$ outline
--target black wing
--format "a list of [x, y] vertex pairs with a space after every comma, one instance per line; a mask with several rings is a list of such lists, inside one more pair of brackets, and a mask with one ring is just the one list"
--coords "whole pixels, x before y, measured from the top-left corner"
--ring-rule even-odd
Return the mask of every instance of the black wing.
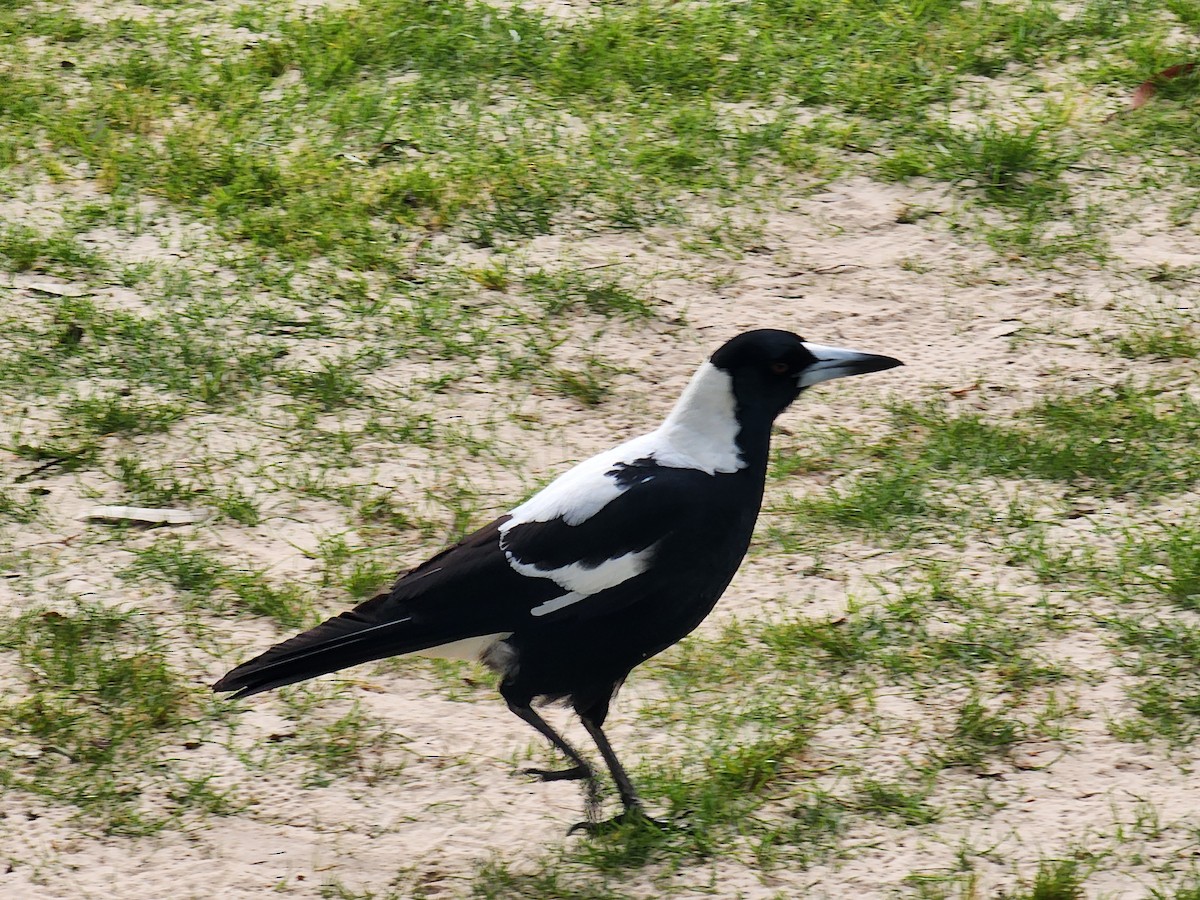
[[[621, 582], [619, 588], [584, 593], [561, 609], [535, 613], [572, 591], [555, 580], [555, 574], [566, 567], [602, 573], [602, 569], [629, 554], [650, 551], [652, 565], [653, 546], [671, 534], [704, 492], [693, 481], [711, 477], [697, 471], [636, 465], [617, 472], [623, 492], [587, 520], [572, 526], [559, 519], [510, 525], [505, 515], [402, 576], [391, 590], [280, 644], [230, 671], [212, 687], [216, 691], [232, 691], [243, 697], [381, 658], [410, 653], [471, 637], [516, 631], [533, 622], [549, 623], [562, 618], [587, 617], [620, 608], [638, 600], [637, 575]], [[530, 567], [546, 574], [530, 574]]]
[[[531, 567], [544, 573], [543, 579], [560, 586], [552, 601], [568, 592], [583, 595], [548, 613], [532, 612], [543, 622], [608, 614], [643, 599], [644, 573], [652, 571], [660, 544], [673, 536], [699, 511], [713, 477], [697, 470], [661, 467], [646, 459], [615, 468], [608, 476], [617, 478], [625, 490], [587, 520], [572, 526], [560, 518], [545, 521], [508, 524], [501, 545], [523, 572], [529, 573]], [[600, 589], [572, 591], [572, 581], [608, 584]], [[529, 614], [532, 609], [527, 603], [520, 612]], [[640, 565], [629, 565], [634, 557], [640, 558]]]

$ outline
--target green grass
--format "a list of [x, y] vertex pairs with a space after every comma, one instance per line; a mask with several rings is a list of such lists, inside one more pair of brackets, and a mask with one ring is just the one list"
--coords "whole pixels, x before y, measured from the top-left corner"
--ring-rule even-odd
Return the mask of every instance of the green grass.
[[[216, 57], [180, 29], [153, 30], [136, 21], [67, 30], [84, 50], [119, 38], [128, 48], [93, 61], [86, 52], [76, 74], [99, 88], [75, 103], [46, 81], [12, 81], [8, 104], [21, 119], [44, 130], [60, 156], [86, 158], [115, 190], [153, 192], [219, 223], [224, 234], [299, 260], [333, 254], [357, 268], [398, 271], [389, 244], [411, 240], [413, 230], [451, 225], [479, 246], [546, 233], [574, 206], [622, 228], [678, 215], [679, 191], [744, 189], [763, 162], [806, 167], [819, 160], [830, 137], [798, 118], [797, 109], [826, 107], [861, 120], [871, 140], [896, 140], [900, 152], [884, 158], [884, 173], [974, 180], [989, 203], [1025, 205], [1066, 190], [1057, 176], [1066, 162], [1036, 125], [1023, 129], [992, 123], [977, 132], [947, 130], [940, 117], [970, 79], [1059, 61], [1068, 42], [1080, 47], [1137, 34], [1146, 48], [1166, 42], [1162, 24], [1139, 7], [1120, 17], [1098, 2], [1068, 20], [1046, 5], [923, 3], [767, 3], [725, 8], [635, 2], [569, 23], [526, 10], [394, 0], [370, 0], [348, 11], [324, 10], [299, 18], [247, 7], [234, 21], [274, 35], [248, 48]], [[311, 121], [315, 136], [300, 149], [287, 150], [291, 113]], [[728, 101], [776, 109], [772, 117], [740, 120], [717, 106]], [[514, 110], [496, 109], [496, 97], [517, 97]], [[394, 92], [381, 89], [389, 77], [405, 79]], [[591, 127], [566, 129], [564, 113]], [[927, 134], [920, 143], [909, 141], [914, 123]], [[21, 250], [27, 266], [45, 254]]]
[[957, 492], [947, 486], [988, 476], [1060, 483], [1072, 491], [1103, 496], [1134, 496], [1145, 499], [1184, 488], [1200, 475], [1200, 455], [1196, 451], [1200, 416], [1193, 400], [1186, 395], [1125, 383], [1114, 388], [1041, 399], [1009, 421], [998, 421], [973, 412], [955, 413], [944, 403], [895, 405], [887, 433], [875, 443], [852, 449], [846, 433], [829, 436], [830, 448], [802, 458], [781, 458], [776, 465], [777, 474], [818, 470], [853, 458], [859, 469], [846, 485], [791, 501], [785, 510], [796, 517], [790, 527], [776, 526], [775, 536], [786, 545], [803, 540], [813, 525], [859, 531], [900, 543], [921, 532], [941, 530], [970, 520], [970, 505], [953, 502]]
[[1179, 608], [1193, 610], [1200, 609], [1200, 527], [1194, 518], [1190, 517], [1179, 522], [1163, 524], [1157, 529], [1145, 526], [1129, 531], [1122, 554], [1120, 576], [1125, 585], [1160, 594]]
[[1083, 887], [1084, 879], [1076, 862], [1071, 860], [1045, 861], [1040, 865], [1032, 885], [1028, 890], [1015, 894], [1005, 896], [1017, 900], [1081, 900], [1085, 896]]
[[98, 435], [122, 434], [126, 435], [149, 433], [167, 430], [174, 423], [184, 417], [185, 409], [180, 405], [165, 403], [141, 402], [119, 395], [95, 396], [78, 399], [63, 410], [64, 418], [74, 421], [81, 430]]
[[1060, 177], [1072, 159], [1068, 152], [1056, 148], [1061, 144], [1054, 134], [1047, 135], [1040, 125], [1010, 128], [994, 121], [974, 128], [938, 128], [921, 135], [910, 144], [901, 144], [895, 153], [881, 164], [881, 174], [895, 177], [928, 176], [969, 185], [979, 191], [984, 199], [1001, 207], [1050, 205], [1062, 200], [1069, 191]]
[[282, 584], [255, 569], [228, 566], [217, 559], [211, 551], [191, 548], [181, 539], [165, 538], [134, 552], [135, 559], [127, 574], [131, 577], [150, 577], [170, 587], [189, 608], [198, 606], [215, 613], [235, 612], [270, 617], [283, 626], [294, 627], [307, 623], [311, 617], [311, 602], [302, 585], [290, 583]]
[[391, 726], [371, 718], [358, 703], [339, 705], [344, 711], [332, 718], [325, 708], [331, 699], [331, 691], [304, 686], [284, 691], [281, 696], [286, 716], [293, 730], [272, 738], [273, 749], [259, 765], [269, 765], [270, 755], [276, 752], [288, 757], [299, 757], [305, 764], [302, 785], [307, 788], [327, 787], [340, 779], [351, 777], [371, 785], [400, 777], [407, 761], [400, 747], [409, 740]]
[[868, 779], [858, 787], [858, 796], [854, 804], [858, 810], [872, 817], [895, 817], [908, 826], [927, 825], [937, 821], [941, 816], [940, 810], [927, 802], [931, 785], [925, 784], [914, 786], [901, 782], [891, 783]]
[[[1121, 355], [1130, 359], [1148, 358], [1158, 360], [1192, 359], [1200, 355], [1200, 339], [1194, 323], [1183, 316], [1174, 317], [1148, 316], [1135, 319], [1128, 330], [1116, 340], [1116, 349]], [[1150, 277], [1153, 280], [1167, 282], [1174, 280], [1169, 270]], [[1179, 273], [1183, 278], [1187, 278], [1187, 273]]]
[[1193, 885], [1181, 887], [1173, 891], [1166, 891], [1154, 890], [1153, 894], [1154, 900], [1197, 900], [1200, 896], [1200, 883], [1193, 883]]
[[47, 234], [24, 224], [11, 224], [0, 229], [0, 260], [8, 270], [19, 273], [30, 272], [72, 275], [82, 271], [88, 273], [102, 272], [105, 266], [100, 255], [84, 246], [70, 232], [58, 231]]
[[1128, 692], [1148, 731], [1126, 728], [1126, 733], [1136, 736], [1147, 734], [1160, 736], [1175, 744], [1189, 744], [1200, 732], [1200, 647], [1200, 627], [1166, 618], [1145, 618], [1123, 617], [1112, 622], [1117, 639], [1123, 646], [1125, 664], [1139, 680]]
[[[83, 603], [68, 612], [34, 610], [6, 622], [0, 632], [0, 646], [16, 655], [24, 689], [0, 705], [0, 752], [4, 757], [4, 786], [72, 805], [110, 831], [136, 833], [157, 827], [162, 811], [142, 807], [142, 795], [159, 780], [159, 746], [186, 731], [199, 712], [193, 689], [167, 658], [164, 634], [143, 616]], [[176, 807], [196, 800], [195, 795], [178, 800]]]

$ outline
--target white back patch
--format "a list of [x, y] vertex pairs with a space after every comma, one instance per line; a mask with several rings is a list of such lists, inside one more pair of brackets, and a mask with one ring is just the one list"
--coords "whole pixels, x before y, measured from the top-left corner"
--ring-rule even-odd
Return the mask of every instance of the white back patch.
[[666, 420], [655, 433], [662, 450], [655, 453], [656, 461], [665, 466], [696, 468], [709, 474], [732, 473], [746, 467], [736, 440], [740, 431], [731, 376], [706, 361], [695, 374]]

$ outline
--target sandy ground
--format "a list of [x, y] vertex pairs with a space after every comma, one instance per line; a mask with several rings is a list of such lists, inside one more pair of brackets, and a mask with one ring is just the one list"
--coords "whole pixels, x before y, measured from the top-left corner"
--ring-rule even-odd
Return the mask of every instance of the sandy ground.
[[[514, 431], [528, 476], [480, 465], [469, 473], [493, 512], [501, 512], [532, 484], [575, 460], [656, 425], [703, 356], [742, 328], [790, 328], [813, 340], [897, 355], [905, 369], [815, 390], [779, 423], [790, 441], [832, 425], [871, 427], [884, 400], [940, 397], [1000, 415], [1044, 393], [1114, 384], [1131, 376], [1179, 384], [1176, 364], [1124, 360], [1104, 347], [1131, 324], [1130, 312], [1192, 308], [1197, 287], [1164, 289], [1144, 276], [1155, 267], [1200, 264], [1200, 235], [1194, 225], [1170, 225], [1150, 196], [1111, 232], [1111, 261], [1042, 269], [1005, 259], [946, 226], [938, 213], [910, 223], [902, 213], [913, 208], [952, 211], [957, 201], [947, 188], [930, 184], [884, 185], [856, 175], [810, 193], [806, 185], [779, 183], [780, 204], [759, 219], [760, 237], [739, 257], [705, 257], [681, 247], [682, 234], [663, 226], [642, 234], [560, 233], [531, 241], [522, 256], [531, 266], [567, 259], [646, 272], [661, 314], [651, 324], [581, 334], [559, 352], [568, 356], [584, 347], [629, 369], [598, 411], [536, 392], [515, 402], [541, 419], [537, 437]], [[339, 777], [324, 787], [304, 786], [303, 762], [290, 758], [259, 771], [238, 759], [290, 727], [272, 699], [250, 701], [229, 746], [217, 740], [174, 749], [175, 764], [232, 789], [242, 807], [237, 814], [186, 821], [148, 837], [111, 836], [82, 829], [69, 810], [14, 792], [0, 811], [0, 893], [24, 900], [193, 898], [316, 897], [334, 880], [362, 896], [408, 896], [417, 884], [431, 897], [465, 896], [477, 867], [497, 856], [518, 872], [558, 844], [581, 811], [577, 786], [532, 784], [515, 772], [519, 758], [539, 749], [533, 735], [484, 687], [456, 700], [421, 667], [386, 666], [353, 674], [351, 685], [312, 713], [333, 721], [355, 702], [395, 734], [379, 746], [377, 763], [399, 774]], [[809, 869], [760, 871], [732, 860], [699, 864], [669, 876], [680, 895], [743, 898], [916, 896], [908, 875], [953, 872], [963, 847], [972, 847], [981, 897], [1032, 873], [1038, 860], [1092, 846], [1110, 855], [1087, 881], [1087, 897], [1144, 898], [1166, 876], [1191, 871], [1200, 852], [1200, 783], [1194, 775], [1195, 753], [1117, 741], [1108, 722], [1130, 715], [1125, 680], [1102, 634], [1082, 628], [1042, 651], [1079, 672], [1069, 739], [1021, 746], [986, 772], [955, 770], [942, 776], [940, 798], [989, 796], [990, 812], [977, 816], [965, 808], [922, 827], [859, 825], [842, 843], [853, 851]], [[39, 555], [37, 583], [0, 580], [0, 605], [24, 609], [41, 590], [167, 609], [173, 599], [162, 590], [132, 587], [113, 573], [129, 560], [121, 548], [82, 540], [91, 527], [77, 517], [111, 487], [83, 476], [51, 474], [37, 482], [48, 490], [45, 523], [16, 538], [15, 548]], [[702, 635], [732, 616], [755, 617], [780, 602], [819, 616], [838, 611], [870, 575], [902, 566], [901, 552], [849, 540], [827, 552], [822, 576], [803, 578], [804, 562], [777, 551], [751, 556]], [[264, 560], [276, 575], [307, 570], [301, 554], [335, 523], [327, 509], [300, 503], [270, 511], [260, 526], [201, 525], [212, 544]], [[892, 732], [864, 745], [851, 728], [822, 730], [810, 754], [813, 767], [847, 756], [875, 759], [881, 772], [895, 771], [921, 731], [922, 703], [898, 695], [887, 700]], [[634, 675], [616, 707], [610, 733], [634, 767], [645, 748], [670, 744], [630, 713], [654, 686]], [[1004, 582], [1019, 603], [1035, 603], [1043, 588], [994, 566], [984, 544], [931, 550], [979, 582]], [[472, 423], [512, 400], [484, 379], [462, 381], [427, 402]], [[420, 453], [370, 472], [404, 504], [424, 504]], [[129, 259], [166, 254], [186, 266], [191, 253], [164, 222], [141, 242], [112, 248]], [[280, 634], [266, 624], [239, 624], [235, 636], [228, 621], [214, 626], [250, 653]], [[72, 285], [42, 276], [14, 276], [4, 303], [36, 303], [38, 284]], [[224, 662], [175, 649], [201, 682], [219, 676]], [[134, 293], [83, 284], [80, 288], [117, 305], [142, 302]], [[174, 435], [158, 448], [185, 460], [195, 449], [195, 435]], [[632, 876], [623, 889], [654, 897], [659, 890], [650, 873]], [[28, 196], [9, 215], [31, 214], [59, 199]], [[1077, 521], [1081, 541], [1098, 532], [1108, 510]], [[431, 547], [400, 552], [396, 568], [418, 562]], [[205, 441], [238, 427], [236, 422], [205, 425]], [[821, 490], [821, 484], [788, 481], [772, 491]], [[28, 465], [0, 450], [0, 468]], [[1104, 606], [1108, 597], [1071, 600]], [[582, 733], [558, 716], [574, 740]]]
[[[896, 212], [909, 205], [948, 203], [938, 188], [885, 187], [857, 177], [768, 216], [761, 246], [737, 261], [703, 262], [677, 249], [669, 231], [645, 237], [545, 238], [528, 249], [531, 260], [552, 259], [567, 247], [581, 260], [619, 261], [643, 270], [708, 265], [732, 282], [716, 290], [698, 289], [694, 280], [658, 279], [654, 294], [691, 323], [666, 340], [653, 330], [603, 337], [602, 352], [655, 372], [652, 386], [632, 376], [599, 415], [566, 408], [549, 413], [552, 439], [530, 451], [533, 470], [546, 473], [653, 423], [666, 411], [698, 359], [727, 336], [754, 325], [792, 328], [818, 340], [895, 353], [907, 368], [877, 379], [828, 387], [810, 395], [781, 425], [869, 421], [882, 396], [919, 399], [967, 385], [1020, 400], [1053, 387], [1112, 383], [1128, 376], [1131, 363], [1094, 351], [1093, 340], [1126, 326], [1110, 298], [1148, 305], [1171, 301], [1153, 292], [1137, 297], [1138, 278], [1123, 267], [1078, 271], [1033, 271], [996, 260], [989, 252], [958, 243], [933, 222], [899, 225]], [[462, 892], [462, 874], [495, 853], [513, 861], [556, 844], [579, 813], [579, 793], [571, 786], [530, 784], [514, 775], [512, 759], [532, 743], [524, 726], [491, 699], [467, 704], [447, 700], [420, 677], [393, 672], [364, 675], [350, 695], [404, 736], [403, 775], [374, 785], [350, 778], [320, 789], [298, 789], [286, 767], [252, 778], [218, 745], [178, 751], [189, 765], [235, 783], [247, 809], [238, 815], [137, 840], [80, 833], [65, 810], [48, 809], [30, 798], [10, 797], [0, 827], [11, 870], [1, 877], [9, 897], [254, 897], [281, 886], [291, 896], [315, 896], [319, 884], [333, 878], [354, 889], [379, 891], [404, 868], [416, 867], [434, 897]], [[1200, 787], [1190, 773], [1190, 758], [1178, 759], [1109, 737], [1105, 722], [1129, 712], [1101, 636], [1074, 634], [1058, 652], [1099, 679], [1079, 694], [1078, 730], [1069, 744], [1027, 748], [1023, 764], [1000, 763], [991, 793], [1000, 811], [982, 820], [957, 820], [900, 834], [882, 825], [853, 836], [854, 856], [807, 872], [772, 871], [767, 877], [728, 862], [717, 866], [722, 896], [887, 896], [909, 872], [949, 869], [962, 842], [987, 847], [997, 884], [1021, 866], [1093, 839], [1105, 842], [1149, 806], [1167, 823], [1199, 825]], [[785, 555], [750, 560], [724, 599], [719, 616], [754, 616], [765, 597], [838, 605], [855, 575], [852, 547], [820, 586], [798, 583]], [[128, 588], [112, 582], [107, 559], [78, 560], [61, 544], [85, 528], [71, 519], [82, 503], [72, 478], [50, 479], [62, 574], [70, 590], [101, 596]], [[1142, 897], [1150, 862], [1185, 866], [1197, 848], [1180, 827], [1165, 827], [1158, 840], [1133, 838], [1146, 862], [1130, 871], [1105, 871], [1088, 884], [1095, 896]], [[1152, 253], [1172, 260], [1200, 258], [1200, 236], [1182, 229], [1152, 233], [1140, 244], [1130, 268], [1146, 265]], [[627, 713], [640, 692], [636, 676], [616, 709], [613, 739], [635, 758], [645, 736]], [[287, 724], [258, 701], [245, 716], [236, 742], [250, 746]], [[471, 411], [489, 405], [467, 385], [447, 405]], [[287, 540], [301, 545], [321, 524], [287, 522]], [[835, 760], [847, 735], [825, 734], [816, 752]], [[246, 649], [261, 645], [265, 629], [245, 629]], [[1014, 340], [1025, 331], [1043, 335], [1051, 322], [1055, 340]], [[1068, 308], [1057, 299], [1069, 292], [1080, 301]], [[923, 263], [919, 274], [903, 264], [916, 258]], [[45, 543], [48, 534], [30, 534], [29, 544]], [[268, 521], [264, 537], [285, 527]], [[898, 720], [921, 712], [900, 708]], [[873, 564], [886, 571], [888, 554]]]

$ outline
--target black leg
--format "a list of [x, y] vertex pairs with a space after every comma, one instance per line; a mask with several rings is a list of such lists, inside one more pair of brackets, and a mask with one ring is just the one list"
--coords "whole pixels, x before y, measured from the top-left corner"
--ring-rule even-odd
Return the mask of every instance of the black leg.
[[582, 831], [593, 834], [603, 834], [634, 820], [662, 828], [667, 826], [646, 815], [641, 801], [628, 775], [619, 761], [602, 728], [608, 709], [608, 698], [604, 702], [580, 709], [577, 705], [576, 709], [584, 726], [596, 744], [612, 776], [624, 808], [622, 813], [609, 821], [599, 822], [590, 819], [586, 822], [577, 823], [568, 832]]
[[596, 744], [613, 778], [623, 805], [626, 811], [642, 809], [642, 803], [626, 772], [617, 757], [599, 723], [581, 713], [582, 723]]
[[594, 775], [588, 763], [543, 719], [528, 705], [517, 703], [511, 700], [507, 702], [511, 711], [534, 728], [577, 765], [565, 770], [547, 770], [535, 768], [526, 769], [525, 772], [544, 781], [593, 779]]

